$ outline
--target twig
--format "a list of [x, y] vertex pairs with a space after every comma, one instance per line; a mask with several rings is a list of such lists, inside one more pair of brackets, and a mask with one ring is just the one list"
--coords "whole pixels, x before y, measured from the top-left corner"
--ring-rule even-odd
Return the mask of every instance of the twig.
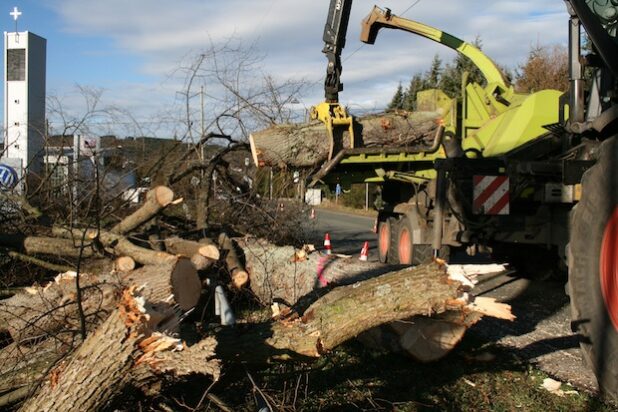
[[262, 390], [257, 386], [251, 375], [247, 370], [246, 373], [250, 381], [253, 386], [254, 391], [257, 391], [261, 398], [268, 408], [268, 410], [272, 412], [273, 410], [272, 406], [271, 406]]
[[217, 381], [213, 381], [206, 389], [203, 394], [195, 408], [193, 408], [193, 412], [194, 411], [198, 410], [201, 406], [204, 400], [213, 386], [214, 386]]
[[211, 393], [208, 393], [207, 396], [210, 401], [211, 401], [224, 412], [234, 412], [234, 409], [228, 405], [222, 400], [217, 396]]

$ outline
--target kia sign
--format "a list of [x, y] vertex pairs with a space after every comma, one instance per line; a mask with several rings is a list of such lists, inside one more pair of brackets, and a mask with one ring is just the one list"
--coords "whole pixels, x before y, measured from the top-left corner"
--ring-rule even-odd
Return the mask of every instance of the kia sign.
[[18, 181], [18, 176], [16, 170], [9, 166], [4, 164], [0, 164], [0, 188], [5, 190], [9, 189], [13, 189], [16, 185]]

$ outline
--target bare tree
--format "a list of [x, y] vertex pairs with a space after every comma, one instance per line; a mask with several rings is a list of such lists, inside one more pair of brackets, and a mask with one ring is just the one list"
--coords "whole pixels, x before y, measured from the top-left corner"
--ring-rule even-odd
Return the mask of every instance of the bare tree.
[[[178, 160], [186, 165], [169, 176], [168, 182], [177, 184], [185, 178], [192, 179], [194, 184], [189, 190], [196, 193], [188, 198], [195, 198], [195, 221], [198, 228], [206, 228], [214, 178], [221, 175], [225, 178], [219, 188], [229, 188], [228, 199], [232, 194], [238, 200], [238, 190], [247, 193], [241, 178], [231, 173], [225, 163], [230, 153], [246, 150], [249, 131], [273, 124], [289, 122], [293, 118], [294, 111], [290, 104], [303, 93], [307, 86], [306, 81], [287, 79], [278, 82], [274, 77], [263, 72], [260, 67], [263, 58], [253, 46], [245, 47], [233, 38], [221, 45], [211, 44], [208, 48], [185, 59], [171, 76], [183, 79], [183, 89], [178, 93], [182, 100], [184, 131], [181, 139], [193, 145]], [[199, 105], [195, 104], [199, 96]], [[193, 161], [184, 163], [189, 159]]]
[[560, 45], [546, 46], [537, 45], [532, 47], [525, 63], [519, 67], [516, 77], [516, 85], [517, 89], [523, 92], [532, 92], [547, 89], [553, 89], [564, 91], [568, 90], [568, 52], [564, 46]]

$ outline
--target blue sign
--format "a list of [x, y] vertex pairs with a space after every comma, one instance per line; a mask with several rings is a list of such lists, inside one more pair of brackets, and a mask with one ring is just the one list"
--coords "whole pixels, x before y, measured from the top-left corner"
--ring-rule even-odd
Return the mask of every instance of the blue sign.
[[0, 188], [5, 189], [13, 189], [16, 185], [18, 181], [18, 176], [16, 171], [11, 167], [4, 164], [0, 164]]
[[337, 182], [335, 193], [336, 191], [336, 195], [339, 196], [342, 194], [342, 189], [340, 184], [338, 183]]

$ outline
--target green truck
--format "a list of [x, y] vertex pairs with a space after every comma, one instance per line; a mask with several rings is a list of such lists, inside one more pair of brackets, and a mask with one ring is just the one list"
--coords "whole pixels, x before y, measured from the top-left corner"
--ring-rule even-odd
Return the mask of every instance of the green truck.
[[[573, 330], [579, 333], [585, 357], [595, 372], [602, 389], [614, 399], [618, 398], [618, 144], [616, 134], [618, 111], [618, 42], [615, 35], [618, 22], [618, 3], [601, 0], [566, 0], [569, 15], [569, 91], [544, 90], [530, 94], [518, 94], [506, 81], [497, 66], [476, 47], [440, 30], [393, 15], [390, 11], [375, 7], [363, 22], [362, 40], [373, 45], [380, 30], [389, 28], [407, 31], [440, 43], [466, 56], [478, 67], [485, 79], [483, 85], [463, 80], [461, 101], [454, 100], [439, 90], [426, 90], [418, 95], [418, 110], [438, 111], [443, 115], [433, 143], [415, 150], [353, 147], [356, 138], [348, 138], [353, 145], [334, 154], [312, 179], [313, 184], [379, 183], [381, 189], [378, 222], [378, 248], [380, 261], [404, 264], [421, 263], [433, 257], [446, 257], [451, 247], [465, 248], [472, 254], [481, 251], [523, 256], [537, 264], [545, 261], [568, 269], [569, 277], [567, 288], [571, 300]], [[325, 83], [326, 101], [312, 109], [313, 117], [324, 122], [332, 140], [342, 139], [353, 132], [354, 119], [339, 105], [341, 63], [339, 58], [344, 42], [351, 1], [332, 0], [324, 36], [324, 49], [329, 61]], [[592, 47], [590, 55], [582, 56], [582, 28], [586, 31]], [[594, 74], [586, 91], [583, 73], [586, 66]]]

